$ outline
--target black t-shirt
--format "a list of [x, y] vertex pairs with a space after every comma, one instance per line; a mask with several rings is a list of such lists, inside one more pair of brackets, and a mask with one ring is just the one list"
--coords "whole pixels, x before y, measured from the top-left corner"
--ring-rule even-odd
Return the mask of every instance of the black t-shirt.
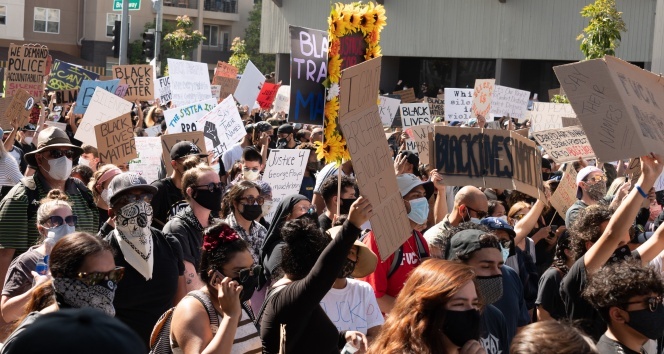
[[548, 312], [554, 320], [559, 320], [565, 318], [565, 307], [560, 295], [560, 284], [563, 278], [562, 272], [556, 268], [552, 267], [543, 273], [539, 281], [538, 293], [536, 303], [537, 306], [542, 308]]
[[152, 226], [160, 230], [161, 230], [171, 217], [177, 214], [182, 207], [183, 196], [180, 189], [175, 186], [171, 177], [167, 177], [153, 182], [152, 185], [158, 189], [152, 200], [151, 204], [153, 208], [153, 222]]
[[304, 176], [302, 180], [301, 188], [299, 192], [299, 194], [300, 194], [306, 197], [310, 201], [312, 201], [314, 192], [314, 189], [316, 181], [315, 177], [311, 176]]
[[505, 265], [501, 267], [503, 286], [503, 294], [501, 298], [492, 304], [505, 316], [507, 326], [507, 331], [509, 338], [513, 338], [516, 334], [517, 328], [530, 324], [530, 318], [525, 302], [523, 286], [519, 277], [513, 269]]
[[202, 231], [198, 230], [186, 220], [179, 216], [184, 212], [181, 212], [170, 220], [164, 227], [163, 231], [164, 235], [176, 238], [179, 242], [182, 248], [184, 260], [193, 264], [197, 273], [199, 269], [202, 251], [203, 239]]
[[640, 353], [632, 350], [620, 343], [609, 338], [605, 335], [602, 335], [596, 345], [599, 353], [604, 354], [640, 354]]
[[110, 228], [103, 228], [99, 235], [107, 240], [113, 249], [116, 266], [125, 267], [124, 277], [118, 284], [113, 303], [116, 311], [116, 317], [135, 331], [144, 342], [147, 350], [151, 332], [160, 316], [174, 305], [173, 301], [178, 287], [178, 278], [184, 274], [184, 267], [182, 249], [178, 241], [174, 237], [163, 235], [159, 230], [152, 228], [154, 260], [152, 279], [148, 281], [126, 261], [117, 241], [112, 233], [103, 235]]
[[108, 210], [101, 208], [97, 207], [98, 212], [99, 216], [99, 228], [100, 230], [103, 224], [109, 219]]
[[326, 231], [332, 228], [333, 222], [325, 213], [323, 213], [318, 217], [319, 225], [321, 230]]
[[511, 343], [511, 339], [508, 335], [505, 316], [493, 305], [486, 306], [481, 315], [480, 342], [485, 349], [487, 354], [509, 353], [509, 348]]
[[606, 324], [601, 318], [598, 312], [581, 295], [587, 284], [587, 275], [584, 260], [585, 255], [576, 261], [567, 274], [561, 281], [560, 290], [560, 295], [564, 305], [566, 316], [571, 321], [577, 322], [581, 329], [591, 336], [597, 341], [607, 329]]

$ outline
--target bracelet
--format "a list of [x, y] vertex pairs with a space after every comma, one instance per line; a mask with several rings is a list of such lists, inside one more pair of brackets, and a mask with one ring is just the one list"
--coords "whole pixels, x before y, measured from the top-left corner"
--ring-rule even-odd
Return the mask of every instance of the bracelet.
[[644, 191], [638, 184], [634, 186], [636, 187], [635, 188], [642, 197], [647, 198], [648, 196], [648, 194], [644, 192]]

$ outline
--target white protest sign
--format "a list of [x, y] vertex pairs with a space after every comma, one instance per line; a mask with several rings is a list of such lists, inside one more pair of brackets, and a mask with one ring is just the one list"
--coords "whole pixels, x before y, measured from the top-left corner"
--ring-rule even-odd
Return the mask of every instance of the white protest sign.
[[415, 126], [405, 129], [405, 131], [409, 138], [407, 141], [407, 147], [409, 151], [412, 151], [418, 154], [421, 163], [429, 163], [429, 150], [430, 152], [428, 134], [434, 132], [435, 125], [418, 125], [420, 126]]
[[145, 129], [145, 131], [148, 137], [157, 137], [161, 132], [161, 125], [159, 124]]
[[531, 123], [531, 131], [535, 132], [544, 130], [559, 129], [564, 127], [563, 121], [563, 117], [573, 118], [577, 117], [570, 104], [538, 102], [534, 102], [532, 110], [527, 112], [527, 118], [529, 118]]
[[129, 171], [137, 173], [146, 179], [147, 183], [151, 183], [159, 178], [159, 171], [161, 167], [162, 149], [161, 137], [135, 137], [135, 145], [138, 156], [138, 158], [134, 159], [129, 162]]
[[43, 123], [47, 126], [51, 126], [55, 127], [64, 131], [66, 131], [67, 124], [65, 123], [50, 121], [46, 121]]
[[217, 99], [213, 98], [207, 98], [207, 99], [187, 105], [170, 109], [164, 111], [164, 116], [167, 126], [167, 131], [170, 133], [174, 133], [198, 131], [202, 131], [202, 126], [204, 125], [198, 123], [199, 119], [201, 118], [211, 111], [217, 104]]
[[230, 95], [216, 106], [207, 114], [199, 119], [198, 123], [202, 125], [205, 139], [206, 149], [208, 152], [213, 151], [214, 154], [213, 159], [217, 159], [234, 144], [246, 135], [246, 131], [232, 95]]
[[155, 87], [155, 99], [159, 99], [161, 104], [164, 105], [171, 101], [172, 98], [170, 82], [170, 76], [166, 76], [156, 80]]
[[654, 186], [656, 192], [664, 190], [664, 173], [662, 173], [658, 178], [655, 183]]
[[202, 63], [168, 58], [168, 65], [172, 97], [172, 101], [178, 106], [182, 106], [210, 98], [211, 94], [210, 81], [207, 65], [206, 63]]
[[494, 119], [506, 116], [519, 119], [519, 121], [524, 121], [530, 95], [530, 92], [516, 89], [499, 85], [496, 85], [492, 95], [491, 108], [491, 115]]
[[242, 105], [252, 107], [255, 103], [262, 86], [265, 81], [265, 77], [251, 61], [249, 61], [234, 94], [236, 100]]
[[272, 196], [273, 204], [269, 214], [264, 217], [270, 223], [277, 206], [283, 198], [289, 195], [299, 193], [309, 156], [310, 150], [306, 149], [272, 149], [266, 162], [266, 166], [262, 180], [267, 183], [272, 187]]
[[576, 161], [580, 157], [585, 159], [596, 156], [590, 144], [582, 127], [578, 126], [570, 127], [543, 131], [533, 132], [533, 136], [555, 162], [560, 163], [571, 161]]
[[274, 113], [278, 113], [282, 112], [287, 113], [289, 112], [290, 104], [290, 85], [282, 85], [278, 90], [275, 99], [273, 103], [273, 107], [272, 112]]
[[125, 100], [107, 91], [100, 87], [96, 87], [95, 91], [91, 99], [87, 109], [74, 137], [82, 143], [97, 147], [97, 139], [95, 130], [95, 126], [130, 112], [134, 103]]
[[408, 103], [399, 105], [402, 123], [404, 129], [414, 126], [431, 124], [431, 120], [430, 109], [428, 103]]
[[465, 89], [461, 88], [444, 88], [445, 106], [445, 120], [450, 122], [455, 121], [459, 121], [465, 123], [471, 118], [471, 112], [473, 97], [473, 89], [469, 88]]
[[212, 97], [217, 99], [217, 101], [220, 97], [221, 89], [221, 85], [211, 85], [211, 91]]
[[399, 99], [383, 96], [379, 96], [379, 103], [378, 107], [382, 125], [388, 127], [392, 125], [392, 122], [399, 109], [400, 103]]

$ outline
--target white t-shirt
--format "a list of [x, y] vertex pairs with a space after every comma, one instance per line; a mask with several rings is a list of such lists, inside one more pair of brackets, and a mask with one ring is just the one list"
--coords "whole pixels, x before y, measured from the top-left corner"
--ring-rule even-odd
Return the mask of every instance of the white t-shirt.
[[326, 313], [330, 319], [340, 331], [345, 330], [359, 331], [366, 334], [368, 329], [373, 327], [382, 325], [385, 322], [377, 303], [372, 287], [367, 283], [363, 281], [352, 279], [347, 279], [347, 284], [345, 288], [341, 289], [331, 289], [320, 302], [320, 306]]
[[228, 150], [223, 153], [221, 160], [223, 163], [225, 171], [230, 171], [234, 163], [242, 159], [243, 149], [240, 144], [240, 143], [234, 145]]

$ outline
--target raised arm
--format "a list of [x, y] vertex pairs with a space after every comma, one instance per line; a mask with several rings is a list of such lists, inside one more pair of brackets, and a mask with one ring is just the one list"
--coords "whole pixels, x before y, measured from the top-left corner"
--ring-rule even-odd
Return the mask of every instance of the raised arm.
[[539, 199], [530, 210], [521, 220], [516, 223], [515, 228], [515, 232], [516, 234], [514, 242], [515, 244], [519, 244], [523, 241], [536, 225], [539, 218], [545, 206], [545, 202]]

